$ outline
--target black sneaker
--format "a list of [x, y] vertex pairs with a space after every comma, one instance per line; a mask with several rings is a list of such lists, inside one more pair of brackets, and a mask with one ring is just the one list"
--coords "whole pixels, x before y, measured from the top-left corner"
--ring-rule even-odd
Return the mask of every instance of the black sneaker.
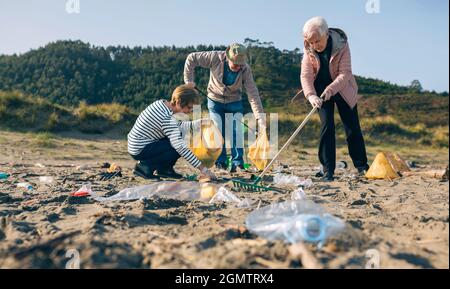
[[224, 163], [216, 163], [215, 166], [217, 169], [222, 170], [227, 170], [227, 165]]
[[158, 169], [156, 175], [159, 177], [169, 178], [178, 179], [182, 179], [183, 177], [182, 175], [177, 173], [173, 168], [167, 168], [165, 169]]
[[357, 168], [358, 172], [358, 173], [360, 176], [364, 176], [367, 172], [369, 168], [368, 164], [367, 166], [361, 168]]
[[240, 170], [245, 170], [244, 165], [242, 164], [237, 165], [233, 164], [232, 165], [230, 169], [230, 173], [235, 173], [237, 170], [238, 167]]
[[334, 177], [333, 174], [330, 174], [329, 173], [325, 174], [322, 178], [322, 181], [326, 182], [330, 182], [334, 181]]
[[158, 178], [158, 177], [154, 175], [154, 171], [152, 168], [145, 164], [141, 162], [138, 162], [135, 166], [135, 167], [133, 171], [134, 175], [141, 177], [145, 179], [153, 179]]

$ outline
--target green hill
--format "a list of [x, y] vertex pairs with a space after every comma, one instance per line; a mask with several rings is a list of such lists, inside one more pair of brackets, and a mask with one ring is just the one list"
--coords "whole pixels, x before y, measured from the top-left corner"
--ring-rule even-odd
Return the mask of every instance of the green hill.
[[[168, 47], [136, 47], [132, 48], [119, 46], [115, 47], [96, 47], [80, 41], [58, 41], [20, 55], [0, 56], [0, 90], [9, 91], [15, 90], [32, 95], [38, 95], [54, 103], [73, 106], [77, 106], [81, 101], [91, 104], [116, 102], [137, 109], [142, 109], [156, 99], [168, 97], [173, 89], [183, 81], [182, 75], [185, 59], [189, 52], [204, 50], [224, 50], [226, 46]], [[255, 80], [261, 93], [265, 107], [284, 107], [300, 87], [299, 74], [302, 55], [298, 49], [291, 51], [277, 49], [269, 43], [262, 43], [257, 40], [246, 39], [245, 43], [249, 48]], [[360, 93], [366, 95], [376, 94], [393, 95], [413, 93], [418, 92], [412, 89], [369, 78], [357, 77]], [[210, 74], [205, 68], [196, 71], [197, 82], [200, 87], [205, 88]]]

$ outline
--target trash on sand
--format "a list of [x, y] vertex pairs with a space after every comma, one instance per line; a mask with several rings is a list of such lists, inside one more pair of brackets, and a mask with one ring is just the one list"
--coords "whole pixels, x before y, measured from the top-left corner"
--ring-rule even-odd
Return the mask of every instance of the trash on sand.
[[114, 163], [110, 164], [109, 163], [105, 163], [100, 167], [105, 168], [107, 168], [106, 172], [103, 172], [99, 174], [101, 182], [102, 181], [103, 181], [111, 179], [117, 176], [118, 177], [122, 177], [122, 170], [120, 166]]
[[72, 196], [79, 197], [83, 197], [93, 195], [93, 193], [91, 189], [91, 184], [89, 183], [83, 183], [81, 188], [77, 191], [71, 194]]
[[20, 188], [24, 188], [28, 190], [33, 190], [33, 186], [30, 183], [26, 182], [21, 182], [17, 184], [17, 187]]
[[441, 180], [448, 180], [449, 178], [449, 173], [448, 166], [446, 169], [436, 170], [418, 171], [408, 172], [404, 172], [403, 171], [402, 176], [408, 177], [409, 176], [418, 176], [430, 178], [433, 178]]
[[251, 200], [246, 198], [242, 200], [235, 195], [224, 187], [220, 187], [216, 194], [213, 196], [209, 202], [210, 203], [224, 202], [229, 203], [236, 203], [236, 207], [241, 208], [246, 208], [251, 207], [254, 203], [255, 202]]
[[0, 179], [7, 179], [9, 176], [9, 174], [2, 172], [0, 172]]
[[290, 185], [301, 186], [305, 188], [310, 188], [313, 184], [311, 179], [303, 179], [294, 175], [288, 175], [279, 173], [274, 176], [274, 177], [273, 181], [275, 185], [282, 185], [280, 186], [286, 185]]
[[407, 160], [406, 163], [407, 164], [409, 168], [415, 168], [417, 167], [417, 163], [414, 161]]
[[161, 182], [128, 188], [122, 190], [113, 196], [107, 197], [101, 197], [95, 194], [91, 194], [96, 201], [104, 202], [115, 201], [121, 201], [143, 199], [151, 198], [155, 196], [181, 200], [208, 200], [216, 193], [215, 185], [213, 184], [205, 183], [201, 184], [197, 182], [183, 182], [163, 181]]
[[393, 179], [398, 178], [405, 172], [409, 172], [410, 170], [408, 166], [402, 158], [396, 153], [384, 152], [379, 152], [376, 156], [372, 164], [366, 174], [365, 177], [369, 179]]
[[36, 163], [35, 166], [36, 167], [43, 168], [47, 167], [46, 166], [40, 163]]
[[296, 200], [302, 200], [306, 199], [306, 195], [303, 189], [301, 188], [299, 188], [297, 189], [291, 193], [291, 200], [295, 201]]
[[107, 168], [107, 172], [110, 173], [112, 173], [117, 172], [122, 170], [120, 166], [114, 163], [113, 163]]
[[343, 161], [338, 161], [336, 164], [336, 168], [341, 169], [346, 169], [348, 167], [347, 162]]
[[53, 177], [49, 176], [42, 176], [40, 177], [39, 178], [39, 182], [45, 184], [49, 184], [53, 183], [54, 180]]
[[314, 243], [318, 243], [319, 246], [323, 245], [327, 238], [339, 234], [345, 227], [345, 223], [340, 219], [326, 212], [320, 205], [308, 200], [302, 200], [298, 201], [288, 201], [274, 204], [255, 210], [248, 215], [246, 219], [246, 223], [247, 229], [261, 237], [271, 240], [283, 240], [290, 243], [296, 243], [302, 241]]

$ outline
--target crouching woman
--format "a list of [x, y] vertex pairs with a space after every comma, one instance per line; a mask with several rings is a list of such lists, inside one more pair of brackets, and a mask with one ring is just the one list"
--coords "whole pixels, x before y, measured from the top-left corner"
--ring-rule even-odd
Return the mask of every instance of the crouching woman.
[[192, 112], [193, 106], [197, 103], [198, 97], [196, 90], [186, 85], [180, 85], [173, 91], [171, 101], [161, 99], [154, 102], [147, 107], [138, 117], [133, 127], [128, 135], [128, 152], [134, 159], [138, 161], [134, 170], [134, 174], [147, 179], [160, 177], [181, 178], [180, 174], [176, 173], [173, 167], [178, 159], [182, 157], [188, 161], [188, 163], [199, 170], [203, 176], [215, 179], [216, 177], [211, 171], [207, 169], [188, 147], [182, 137], [182, 131], [187, 132], [200, 125], [201, 120], [191, 121], [182, 121], [175, 119], [173, 115], [177, 113], [183, 113], [187, 114]]

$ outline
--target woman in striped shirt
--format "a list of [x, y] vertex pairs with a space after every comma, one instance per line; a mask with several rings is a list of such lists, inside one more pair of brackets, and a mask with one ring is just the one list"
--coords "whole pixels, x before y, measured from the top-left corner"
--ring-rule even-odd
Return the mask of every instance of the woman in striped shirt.
[[186, 159], [193, 167], [198, 168], [203, 175], [213, 179], [217, 177], [203, 165], [187, 146], [182, 137], [182, 132], [188, 132], [201, 125], [202, 122], [207, 125], [211, 120], [182, 121], [176, 120], [173, 115], [175, 113], [183, 113], [187, 114], [192, 112], [193, 106], [197, 101], [198, 96], [196, 90], [186, 85], [180, 85], [173, 91], [171, 101], [161, 100], [157, 100], [147, 107], [138, 117], [132, 129], [128, 135], [128, 151], [133, 158], [138, 161], [133, 172], [137, 175], [146, 178], [168, 177], [175, 178], [181, 178], [182, 176], [174, 171], [173, 167], [180, 156]]

